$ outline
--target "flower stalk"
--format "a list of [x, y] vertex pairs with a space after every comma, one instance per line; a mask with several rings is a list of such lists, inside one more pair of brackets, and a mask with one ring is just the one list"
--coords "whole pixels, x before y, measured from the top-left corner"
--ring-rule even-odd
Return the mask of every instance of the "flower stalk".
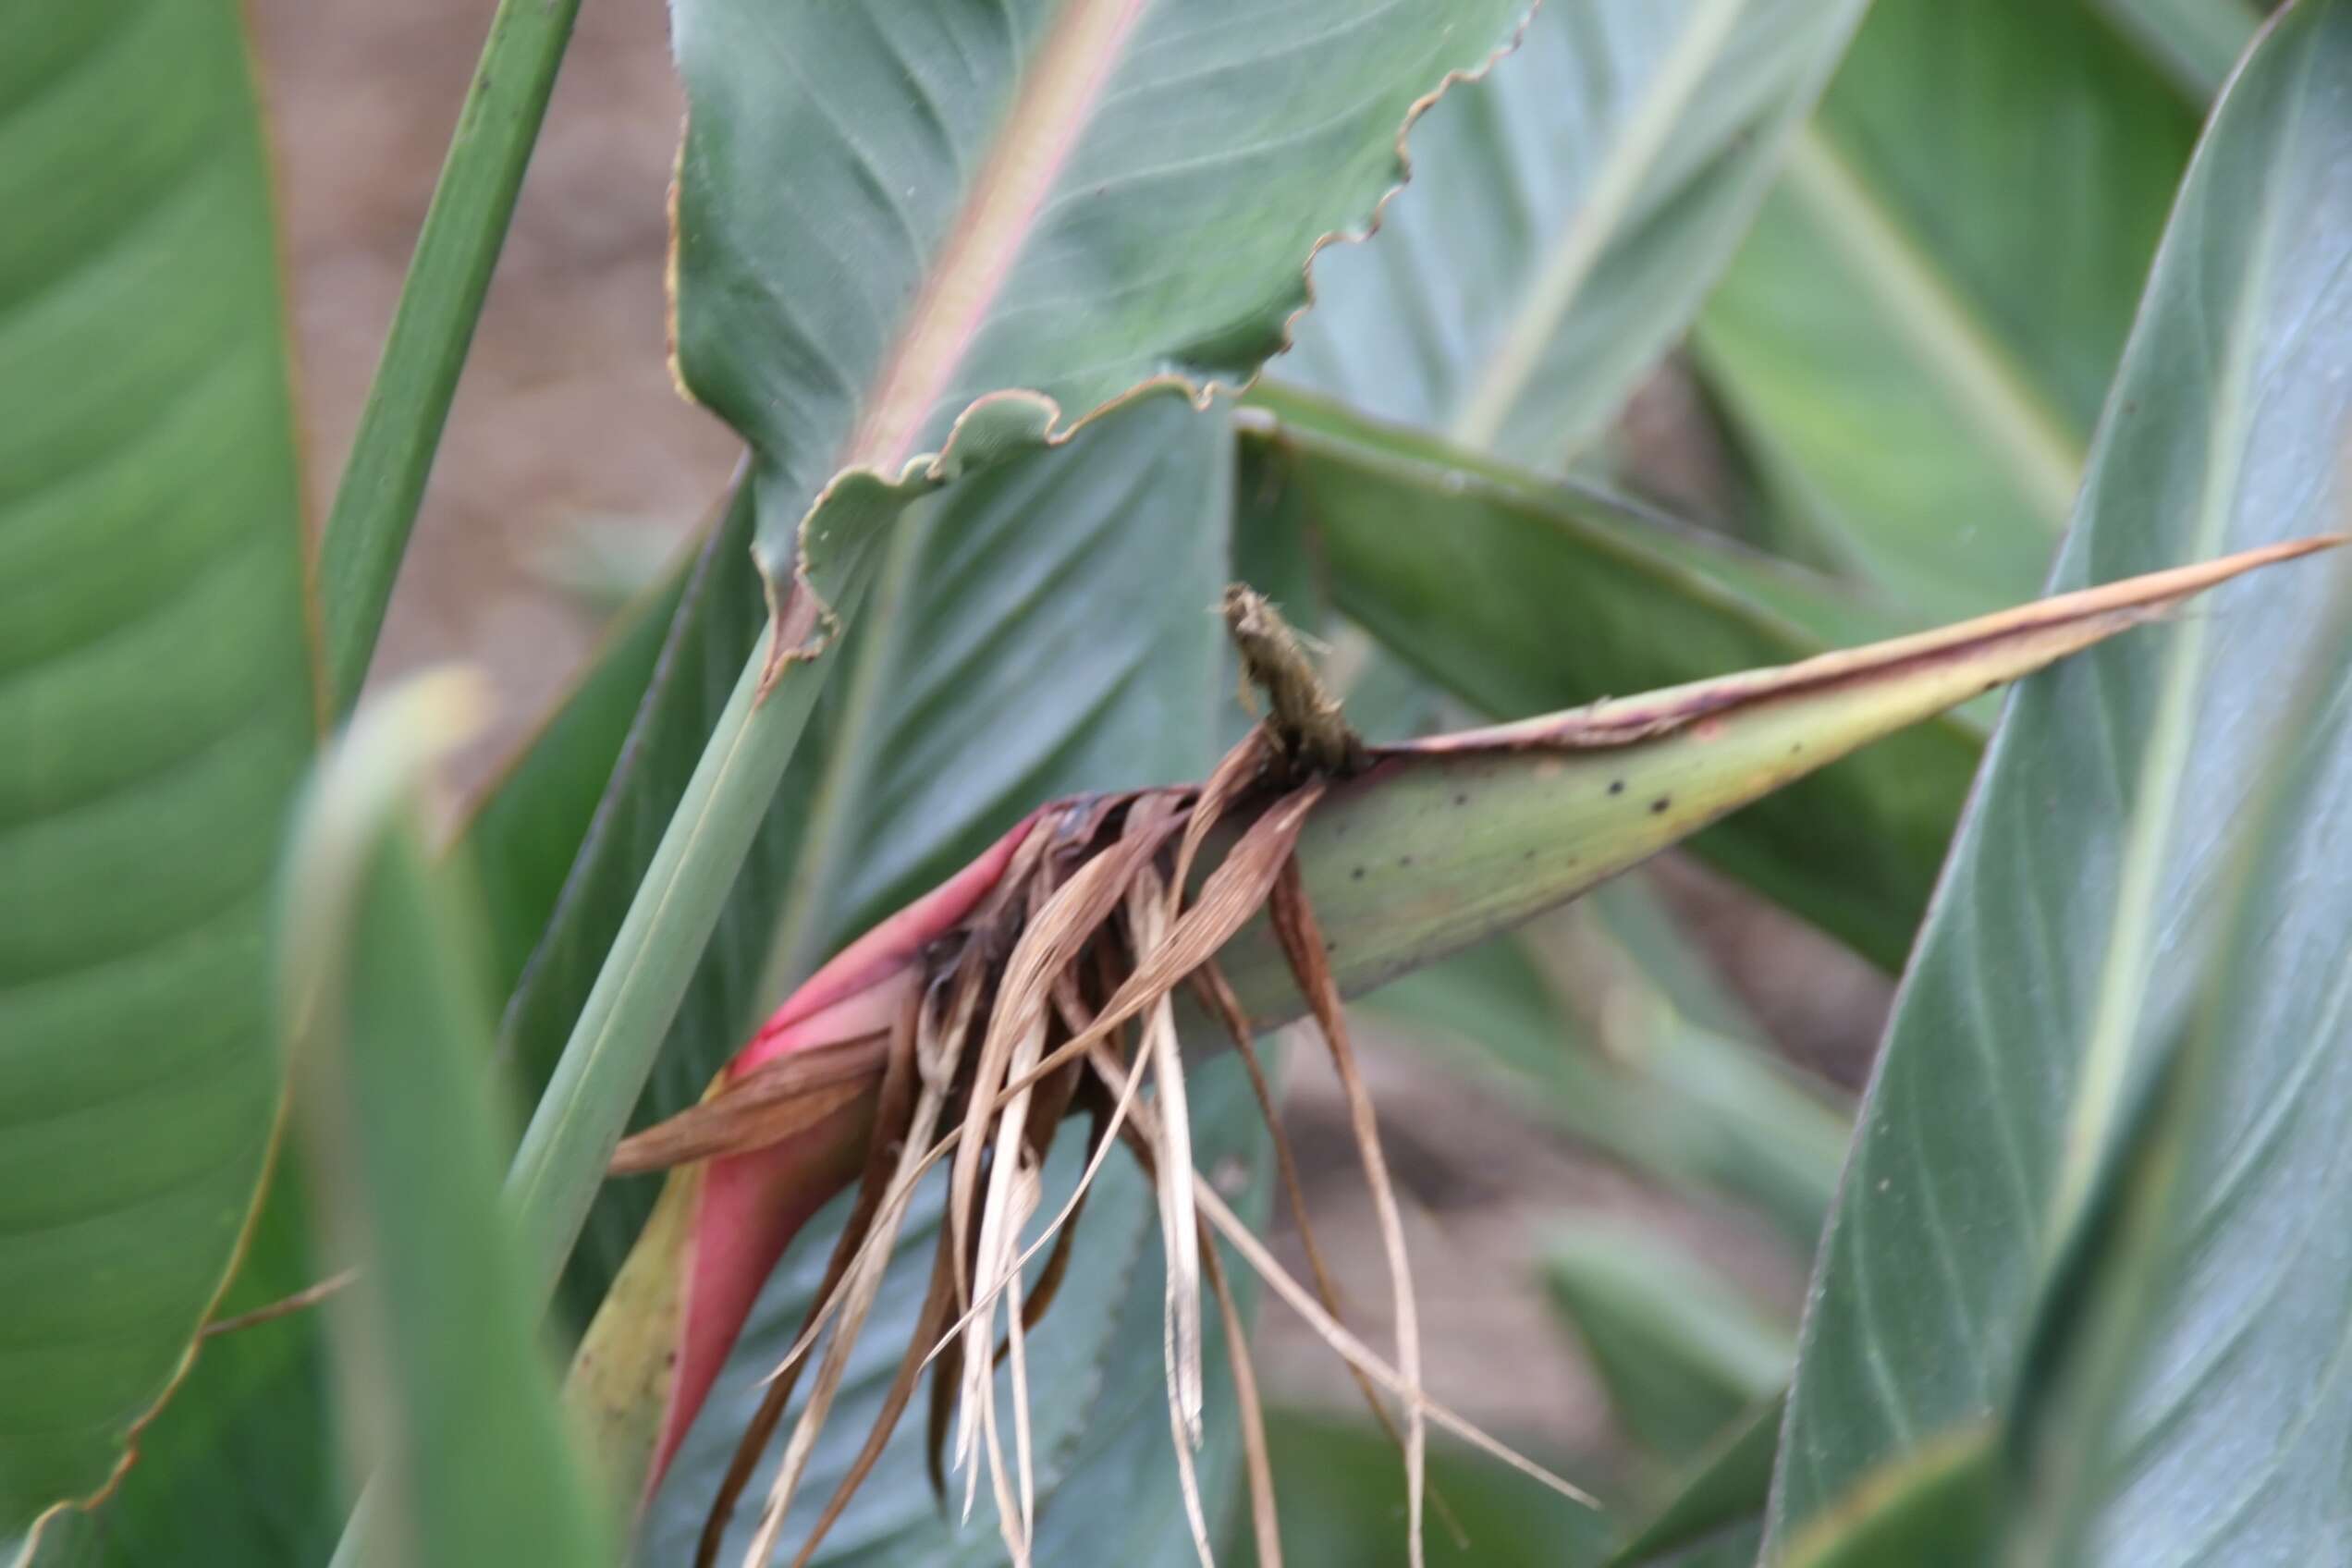
[[[817, 1207], [862, 1173], [860, 1194], [816, 1303], [709, 1517], [704, 1562], [790, 1400], [797, 1369], [824, 1328], [834, 1334], [767, 1501], [752, 1562], [766, 1562], [915, 1182], [934, 1162], [950, 1162], [949, 1219], [922, 1320], [864, 1452], [799, 1552], [803, 1562], [880, 1451], [932, 1359], [934, 1476], [952, 1396], [962, 1415], [954, 1451], [970, 1489], [987, 1468], [1009, 1553], [1025, 1562], [1033, 1518], [1023, 1408], [1013, 1411], [1014, 1463], [1004, 1461], [992, 1369], [1037, 1329], [1071, 1241], [1075, 1200], [1023, 1249], [1043, 1156], [1061, 1121], [1083, 1114], [1092, 1122], [1090, 1173], [1116, 1138], [1153, 1173], [1171, 1245], [1168, 1366], [1180, 1462], [1197, 1430], [1199, 1291], [1216, 1256], [1197, 1239], [1207, 1224], [1263, 1273], [1271, 1264], [1191, 1172], [1180, 1063], [1165, 1046], [1170, 1018], [1199, 986], [1239, 1039], [1307, 1013], [1317, 1022], [1349, 1098], [1398, 1293], [1399, 1347], [1392, 1366], [1349, 1336], [1327, 1300], [1307, 1315], [1356, 1371], [1399, 1401], [1417, 1562], [1424, 1427], [1432, 1419], [1487, 1442], [1420, 1387], [1409, 1280], [1370, 1105], [1354, 1072], [1338, 1000], [1558, 905], [1743, 804], [1873, 740], [2137, 625], [2241, 572], [2333, 545], [2319, 538], [2132, 580], [1858, 650], [1400, 747], [1363, 749], [1248, 598], [1228, 603], [1287, 673], [1266, 681], [1274, 711], [1203, 784], [1056, 802], [1033, 814], [958, 876], [853, 945], [794, 995], [693, 1110], [622, 1145], [622, 1170], [679, 1162], [652, 1225], [583, 1343], [573, 1383], [618, 1464], [650, 1488], [670, 1459], [783, 1249]], [[1022, 1267], [1050, 1241], [1056, 1261], [1024, 1301]], [[1293, 1305], [1311, 1299], [1287, 1275], [1271, 1282]]]

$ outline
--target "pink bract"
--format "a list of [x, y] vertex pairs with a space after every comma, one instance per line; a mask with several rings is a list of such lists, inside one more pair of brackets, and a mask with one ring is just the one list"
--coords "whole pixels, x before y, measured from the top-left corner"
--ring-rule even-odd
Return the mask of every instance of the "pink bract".
[[[675, 1383], [646, 1486], [650, 1491], [665, 1473], [741, 1332], [759, 1292], [800, 1229], [858, 1175], [864, 1160], [872, 1105], [863, 1098], [817, 1126], [757, 1150], [711, 1160], [701, 1174], [702, 1193], [688, 1240], [687, 1280]], [[785, 1000], [720, 1075], [727, 1083], [794, 1052], [888, 1031], [922, 979], [917, 962], [925, 948], [960, 924], [995, 886], [1042, 814], [1032, 814], [962, 870], [844, 949]]]

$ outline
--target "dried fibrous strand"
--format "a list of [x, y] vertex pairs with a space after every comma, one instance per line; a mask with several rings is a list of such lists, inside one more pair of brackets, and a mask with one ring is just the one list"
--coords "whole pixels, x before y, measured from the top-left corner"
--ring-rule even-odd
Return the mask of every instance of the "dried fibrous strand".
[[[1210, 961], [1244, 923], [1267, 910], [1352, 1100], [1398, 1290], [1398, 1370], [1341, 1349], [1366, 1394], [1407, 1453], [1415, 1534], [1427, 1419], [1401, 1230], [1325, 954], [1294, 868], [1294, 845], [1326, 780], [1287, 772], [1278, 739], [1257, 730], [1200, 788], [1080, 802], [1048, 815], [1010, 864], [1004, 879], [952, 932], [931, 943], [888, 1035], [845, 1039], [753, 1072], [723, 1096], [633, 1145], [631, 1167], [740, 1151], [809, 1125], [880, 1076], [872, 1142], [853, 1207], [792, 1350], [773, 1376], [707, 1516], [697, 1561], [716, 1564], [731, 1514], [774, 1439], [812, 1353], [817, 1365], [765, 1498], [745, 1563], [770, 1562], [920, 1182], [934, 1164], [948, 1164], [948, 1206], [916, 1328], [857, 1457], [796, 1550], [805, 1564], [887, 1447], [927, 1366], [937, 1361], [929, 1442], [935, 1484], [945, 1486], [947, 1459], [961, 1470], [967, 1508], [986, 1471], [1009, 1558], [1025, 1563], [1035, 1531], [1035, 1466], [1027, 1411], [1028, 1344], [1070, 1262], [1084, 1199], [1114, 1145], [1130, 1149], [1156, 1192], [1168, 1262], [1162, 1348], [1175, 1460], [1197, 1551], [1208, 1563], [1212, 1543], [1192, 1460], [1205, 1403], [1204, 1310], [1216, 1296], [1243, 1417], [1254, 1530], [1268, 1562], [1277, 1562], [1271, 1475], [1254, 1382], [1223, 1265], [1206, 1240], [1215, 1221], [1194, 1168], [1173, 1000], [1190, 986], [1234, 1035], [1274, 1136], [1285, 1188], [1305, 1221], [1297, 1175], [1246, 1022]], [[1060, 1126], [1081, 1113], [1090, 1120], [1087, 1156], [1076, 1187], [1040, 1227], [1044, 1163]], [[1318, 1246], [1309, 1245], [1325, 1322], [1339, 1323], [1339, 1299]], [[998, 1410], [998, 1366], [1011, 1370], [1011, 1410]], [[1388, 1421], [1381, 1389], [1402, 1401], [1403, 1430]], [[1193, 869], [1216, 841], [1226, 846], [1204, 876]]]
[[1392, 1286], [1399, 1368], [1405, 1389], [1408, 1557], [1414, 1568], [1421, 1568], [1425, 1551], [1422, 1525], [1426, 1484], [1427, 1429], [1421, 1403], [1418, 1314], [1406, 1243], [1371, 1099], [1354, 1055], [1339, 988], [1329, 968], [1327, 946], [1317, 924], [1295, 859], [1286, 861], [1272, 893], [1272, 925], [1328, 1049], [1345, 1097], [1381, 1236]]
[[873, 1092], [875, 1074], [886, 1066], [888, 1038], [877, 1035], [845, 1045], [802, 1052], [753, 1071], [726, 1093], [630, 1137], [619, 1145], [607, 1170], [611, 1175], [631, 1175], [660, 1170], [693, 1161], [766, 1146], [804, 1131]]

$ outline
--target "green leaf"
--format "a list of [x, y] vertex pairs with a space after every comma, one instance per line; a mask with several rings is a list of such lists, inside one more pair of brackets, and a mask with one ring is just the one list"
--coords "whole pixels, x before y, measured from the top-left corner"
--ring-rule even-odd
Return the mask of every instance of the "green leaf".
[[2194, 104], [2202, 106], [2218, 93], [2230, 72], [2251, 42], [2262, 19], [2263, 10], [2252, 0], [2091, 0]]
[[1947, 1434], [1884, 1468], [1805, 1532], [1782, 1558], [1765, 1558], [1795, 1568], [1875, 1568], [1900, 1562], [1907, 1568], [1977, 1568], [1997, 1560], [1997, 1538], [2008, 1500], [1991, 1435], [1978, 1428]]
[[93, 4], [16, 9], [0, 58], [0, 207], [13, 214], [0, 265], [0, 1538], [16, 1535], [51, 1505], [100, 1494], [126, 1461], [129, 1436], [185, 1372], [195, 1332], [230, 1271], [269, 1153], [281, 1090], [269, 1033], [263, 926], [284, 812], [315, 740], [302, 594], [301, 527], [271, 198], [239, 8], [223, 1]]
[[[523, 986], [526, 969], [544, 949], [543, 964], [558, 965], [593, 946], [599, 956], [618, 921], [617, 899], [582, 895], [574, 901], [611, 909], [614, 920], [592, 939], [583, 935], [551, 943], [550, 929], [582, 845], [586, 842], [645, 694], [659, 682], [666, 691], [689, 685], [674, 664], [686, 656], [686, 639], [677, 628], [688, 617], [687, 636], [699, 629], [686, 605], [691, 583], [700, 609], [716, 595], [709, 556], [700, 550], [637, 598], [594, 654], [580, 681], [511, 759], [507, 770], [484, 793], [463, 836], [480, 868], [490, 945], [487, 965], [496, 1005], [503, 1006]], [[681, 726], [682, 732], [662, 755], [674, 758], [692, 746], [698, 729]], [[549, 978], [533, 974], [533, 992], [550, 986]], [[714, 716], [696, 707], [704, 733]], [[751, 615], [752, 596], [737, 598]], [[662, 660], [676, 640], [670, 666]]]
[[[1284, 1561], [1309, 1568], [1344, 1563], [1349, 1568], [1402, 1568], [1407, 1562], [1403, 1476], [1394, 1442], [1366, 1424], [1304, 1411], [1276, 1409], [1268, 1413], [1268, 1440], [1281, 1511]], [[1489, 1458], [1439, 1441], [1429, 1454], [1429, 1487], [1459, 1521], [1467, 1544], [1459, 1544], [1439, 1523], [1427, 1530], [1427, 1562], [1437, 1564], [1478, 1564], [1482, 1568], [1550, 1568], [1597, 1562], [1609, 1535], [1605, 1515], [1550, 1492]], [[1236, 1546], [1237, 1562], [1255, 1563], [1245, 1546]]]
[[1784, 1397], [1776, 1395], [1716, 1439], [1710, 1453], [1697, 1464], [1669, 1501], [1608, 1559], [1605, 1568], [1754, 1568], [1761, 1542], [1763, 1521], [1784, 1408]]
[[1518, 49], [1483, 81], [1449, 93], [1414, 131], [1414, 182], [1386, 207], [1372, 242], [1321, 258], [1316, 271], [1317, 302], [1276, 371], [1283, 381], [1328, 392], [1378, 418], [1449, 435], [1460, 445], [1551, 470], [1589, 443], [1683, 325], [1737, 244], [1773, 173], [1786, 138], [1806, 115], [1864, 8], [1852, 0], [1554, 0], [1539, 8]]
[[432, 200], [324, 533], [317, 570], [331, 708], [337, 717], [349, 713], [364, 680], [471, 342], [581, 0], [500, 0]]
[[[54, 1519], [42, 1535], [37, 1568], [139, 1568], [177, 1562], [190, 1540], [202, 1540], [227, 1561], [257, 1564], [324, 1563], [333, 1550], [346, 1504], [330, 1396], [332, 1368], [321, 1313], [306, 1312], [203, 1340], [189, 1374], [138, 1439], [137, 1460], [107, 1499], [89, 1514], [71, 1513]], [[292, 1160], [274, 1169], [260, 1216], [215, 1317], [226, 1318], [271, 1305], [332, 1275], [337, 1265], [318, 1260], [304, 1183]], [[0, 1562], [15, 1561], [0, 1546]]]
[[[322, 1563], [333, 1553], [347, 1505], [336, 1471], [329, 1353], [320, 1315], [307, 1312], [208, 1341], [185, 1387], [141, 1437], [141, 1461], [101, 1511], [79, 1558], [53, 1558], [43, 1546], [43, 1568], [88, 1562], [129, 1567], [168, 1558], [186, 1538], [204, 1538], [225, 1559], [260, 1563]], [[688, 573], [682, 569], [635, 609], [598, 655], [588, 677], [496, 785], [470, 827], [460, 857], [476, 864], [485, 915], [482, 971], [488, 1006], [498, 1006], [514, 986], [555, 902], [657, 655]], [[230, 1315], [278, 1301], [335, 1271], [315, 1253], [300, 1172], [282, 1169], [272, 1182], [252, 1241], [221, 1309]], [[750, 627], [758, 614], [744, 540], [735, 549]], [[497, 1058], [502, 1072], [517, 1066], [509, 1051]]]
[[[661, 592], [675, 598], [647, 685], [634, 692], [631, 677], [643, 650], [634, 638], [613, 644], [484, 803], [466, 837], [483, 870], [499, 933], [542, 929], [516, 979], [500, 1024], [500, 1046], [526, 1098], [543, 1094], [648, 864], [652, 862], [766, 618], [749, 550], [753, 516], [748, 492], [739, 491], [678, 584]], [[730, 896], [643, 1094], [648, 1112], [691, 1102], [747, 1027], [760, 1000], [753, 993], [772, 933], [773, 911], [797, 856], [809, 764], [787, 773], [735, 875]], [[575, 1323], [586, 1321], [647, 1206], [622, 1208], [617, 1235], [601, 1217], [618, 1198], [601, 1192], [562, 1293]], [[576, 790], [583, 775], [602, 784], [592, 811], [582, 814]], [[822, 745], [827, 721], [820, 709], [815, 744]]]
[[[2190, 1562], [2324, 1555], [2335, 1531], [2328, 1511], [2333, 1420], [2323, 1385], [2300, 1396], [2301, 1411], [2284, 1421], [2253, 1418], [2245, 1393], [2253, 1379], [2292, 1379], [2300, 1367], [2321, 1385], [2341, 1345], [2341, 1326], [2299, 1307], [2339, 1295], [2346, 1275], [2303, 1246], [2283, 1254], [2280, 1238], [2324, 1228], [2324, 1196], [2284, 1171], [2323, 1169], [2334, 1158], [2341, 1116], [2287, 1108], [2322, 1084], [2303, 1075], [2340, 1035], [2334, 984], [2315, 984], [2305, 953], [2314, 930], [2342, 925], [2340, 893], [2309, 888], [2309, 869], [2334, 836], [2346, 770], [2343, 745], [2328, 741], [2352, 660], [2352, 597], [2342, 577], [2319, 635], [2297, 655], [2296, 702], [2275, 729], [2211, 900], [2216, 930], [2174, 1038], [2155, 1041], [2141, 1109], [2126, 1116], [2040, 1303], [2008, 1421], [2007, 1448], [2026, 1498], [2009, 1520], [2009, 1561], [2021, 1566], [2144, 1559], [2158, 1539]], [[2243, 1283], [2260, 1275], [2268, 1294], [2255, 1321]]]
[[2074, 496], [2087, 444], [2195, 126], [2194, 115], [2083, 6], [2030, 0], [1880, 0], [1831, 86], [1816, 120], [1791, 146], [1786, 175], [1699, 323], [1696, 343], [1703, 368], [1807, 543], [1934, 619], [1975, 612], [2029, 594], [2040, 582]]
[[1557, 1228], [1545, 1252], [1544, 1268], [1552, 1302], [1574, 1329], [1609, 1393], [1611, 1406], [1622, 1427], [1642, 1445], [1670, 1461], [1689, 1461], [1746, 1412], [1784, 1387], [1794, 1355], [1794, 1326], [1774, 1322], [1767, 1309], [1677, 1245], [1666, 1243], [1620, 1222], [1590, 1220]]
[[[1834, 586], [1590, 489], [1531, 479], [1416, 436], [1354, 420], [1341, 410], [1286, 393], [1269, 429], [1256, 414], [1245, 435], [1242, 494], [1254, 508], [1247, 527], [1308, 527], [1341, 608], [1450, 691], [1492, 716], [1513, 717], [1792, 658], [1892, 632], [1889, 618]], [[1977, 763], [1979, 741], [1966, 718], [1940, 718], [1805, 779], [1696, 839], [1697, 852], [1891, 968], [1907, 949]]]
[[1158, 6], [1107, 0], [923, 9], [681, 0], [672, 18], [691, 112], [677, 194], [677, 357], [683, 384], [752, 441], [762, 568], [776, 603], [802, 571], [824, 600], [894, 511], [919, 490], [1044, 440], [1147, 385], [1242, 385], [1282, 345], [1288, 320], [1307, 303], [1305, 260], [1327, 237], [1361, 229], [1404, 173], [1402, 129], [1450, 73], [1477, 70], [1511, 38], [1527, 0], [1374, 8], [1325, 0], [1271, 9], [1234, 0]]
[[386, 1550], [373, 1561], [423, 1564], [540, 1561], [587, 1565], [612, 1561], [606, 1505], [585, 1484], [573, 1457], [535, 1330], [536, 1312], [511, 1224], [496, 1199], [502, 1138], [481, 1079], [490, 1035], [481, 1001], [479, 920], [447, 869], [432, 864], [423, 847], [416, 787], [434, 755], [463, 736], [484, 696], [460, 675], [416, 680], [362, 712], [318, 772], [292, 839], [279, 934], [284, 1024], [304, 1084], [298, 1118], [332, 1249], [360, 1266], [341, 1339], [340, 1405], [345, 1429], [376, 1469]]
[[[2211, 889], [2282, 726], [2338, 769], [2352, 751], [2342, 698], [2317, 722], [2294, 719], [2280, 653], [2307, 647], [2339, 611], [2326, 573], [2285, 572], [2225, 591], [2172, 628], [2094, 653], [2024, 687], [2014, 700], [1904, 989], [1814, 1286], [1776, 1505], [1784, 1542], [1876, 1468], [1986, 1417], [2004, 1392], [2052, 1252], [2073, 1227], [2157, 1045], [2178, 1029], [2218, 926]], [[2340, 447], [2352, 402], [2340, 365], [2352, 340], [2352, 288], [2342, 263], [2352, 208], [2339, 174], [2352, 153], [2352, 114], [2337, 86], [2352, 65], [2352, 6], [2304, 4], [2283, 17], [2226, 95], [2187, 180], [2120, 375], [2060, 581], [2072, 583], [2244, 546], [2342, 519], [2346, 503]], [[2345, 1100], [2324, 1046], [2337, 1029], [2314, 954], [2339, 952], [2351, 933], [2337, 880], [2302, 870], [2274, 888], [2257, 962], [2276, 978], [2263, 1019], [2238, 1036], [2226, 1095], [2240, 1162], [2211, 1189], [2210, 1254], [2198, 1278], [2260, 1287], [2172, 1323], [2177, 1382], [2147, 1420], [2134, 1483], [2114, 1515], [2113, 1561], [2230, 1561], [2318, 1517], [2286, 1500], [2313, 1496], [2334, 1417], [2303, 1400], [2321, 1391], [2304, 1307], [2342, 1292], [2332, 1248], [2308, 1248]], [[2273, 1501], [2245, 1509], [2260, 1466]]]

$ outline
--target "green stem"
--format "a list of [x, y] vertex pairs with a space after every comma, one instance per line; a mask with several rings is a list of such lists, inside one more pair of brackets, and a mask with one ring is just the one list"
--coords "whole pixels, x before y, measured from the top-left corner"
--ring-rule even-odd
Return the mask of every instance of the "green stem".
[[[826, 657], [792, 663], [762, 699], [760, 683], [775, 627], [771, 623], [753, 649], [638, 888], [509, 1169], [504, 1196], [530, 1255], [524, 1278], [533, 1309], [545, 1307], [585, 1220], [610, 1158], [730, 893], [738, 874], [835, 660]], [[381, 1508], [372, 1481], [355, 1507], [329, 1568], [357, 1568], [374, 1560]], [[843, 596], [844, 620], [864, 587], [860, 578]]]
[[614, 1145], [681, 999], [810, 709], [815, 680], [788, 679], [765, 712], [756, 702], [766, 639], [745, 666], [639, 887], [516, 1154], [506, 1190], [534, 1254], [535, 1279], [551, 1290], [584, 1219]]
[[581, 0], [503, 0], [496, 14], [420, 236], [399, 301], [325, 532], [318, 578], [333, 713], [348, 716], [364, 679], [461, 370]]
[[507, 1183], [507, 1197], [533, 1253], [533, 1280], [543, 1302], [552, 1291], [583, 1224], [610, 1158], [677, 1012], [835, 659], [824, 657], [790, 664], [764, 698], [758, 692], [773, 625], [753, 648], [644, 875], [518, 1149]]

